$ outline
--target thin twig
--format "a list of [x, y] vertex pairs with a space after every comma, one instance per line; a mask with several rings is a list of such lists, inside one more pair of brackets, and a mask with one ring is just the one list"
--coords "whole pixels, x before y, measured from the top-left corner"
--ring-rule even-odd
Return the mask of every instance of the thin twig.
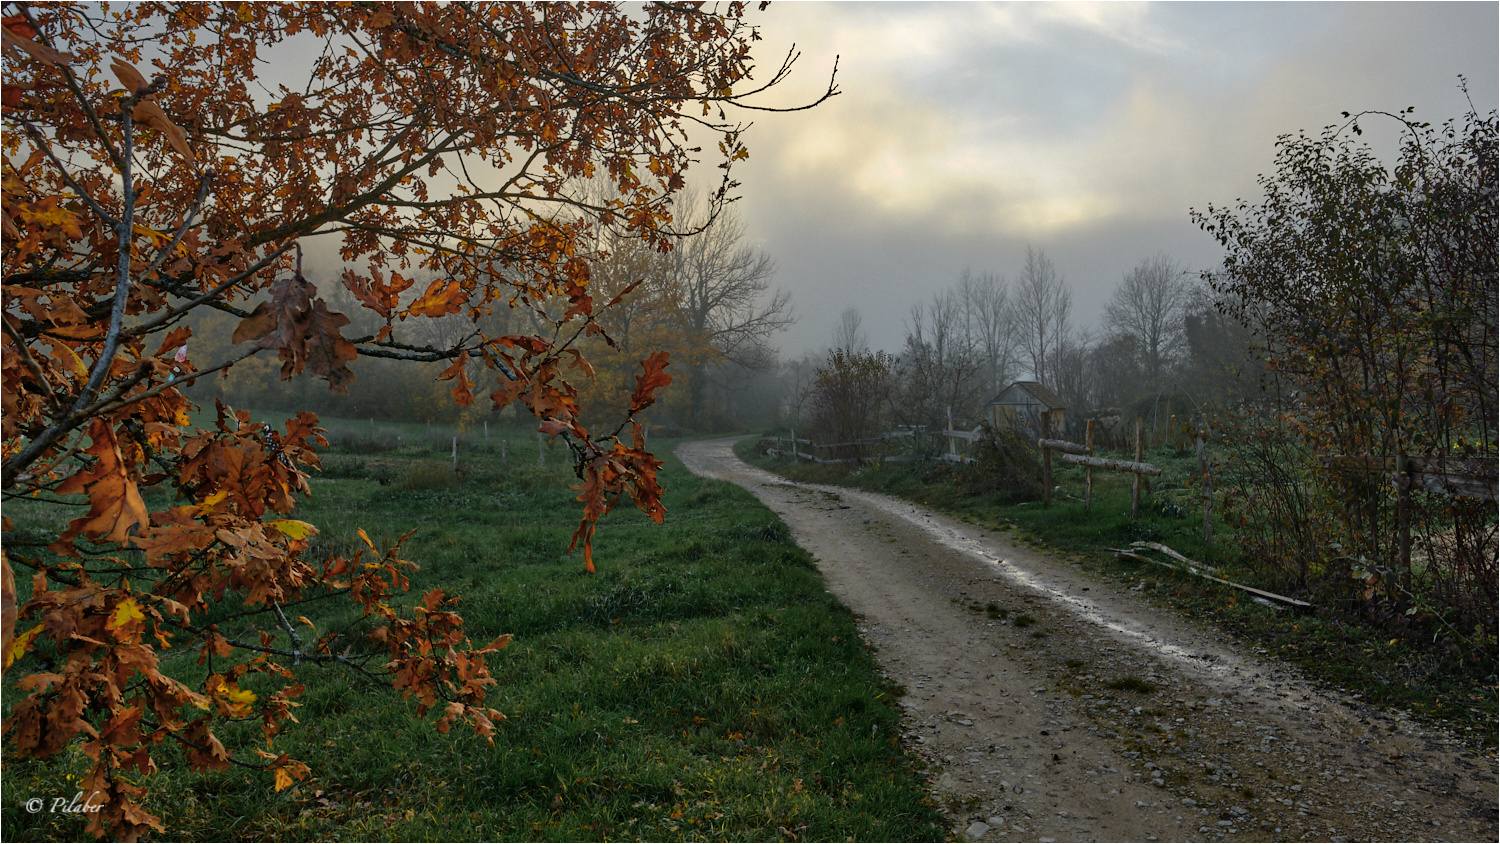
[[25, 341], [7, 319], [0, 319], [0, 324], [15, 345], [24, 362], [36, 378], [49, 404], [59, 410], [61, 403], [52, 390], [45, 374], [32, 355]]
[[169, 321], [185, 313], [211, 299], [217, 298], [229, 289], [263, 269], [282, 254], [297, 241], [287, 242], [244, 271], [231, 277], [216, 287], [199, 295], [153, 319], [137, 326], [126, 333], [127, 337], [140, 336], [149, 333]]
[[293, 649], [292, 654], [293, 666], [300, 664], [302, 657], [300, 638], [284, 614], [279, 602], [272, 602], [272, 606], [282, 627], [288, 634], [291, 640]]

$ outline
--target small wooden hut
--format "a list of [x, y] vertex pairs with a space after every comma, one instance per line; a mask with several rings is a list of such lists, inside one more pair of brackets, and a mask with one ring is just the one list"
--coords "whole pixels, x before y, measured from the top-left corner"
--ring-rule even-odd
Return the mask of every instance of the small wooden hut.
[[[997, 430], [1029, 428], [1032, 436], [1048, 430], [1053, 437], [1064, 436], [1067, 406], [1049, 389], [1036, 381], [1016, 381], [999, 394], [990, 402], [991, 418]], [[1043, 417], [1047, 418], [1047, 425], [1044, 430]]]

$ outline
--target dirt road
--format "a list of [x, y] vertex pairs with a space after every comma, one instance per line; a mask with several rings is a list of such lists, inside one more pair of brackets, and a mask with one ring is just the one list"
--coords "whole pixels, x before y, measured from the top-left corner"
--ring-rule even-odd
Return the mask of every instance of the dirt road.
[[791, 483], [745, 464], [731, 453], [732, 439], [683, 444], [676, 454], [695, 473], [731, 481], [750, 490], [788, 524], [797, 542], [817, 559], [829, 589], [860, 615], [863, 634], [891, 678], [906, 687], [907, 741], [940, 770], [933, 785], [958, 840], [1013, 841], [1498, 841], [1495, 755], [1474, 753], [1440, 730], [1318, 690], [1284, 666], [1247, 652], [1220, 634], [1149, 605], [1141, 593], [1152, 585], [1130, 588], [1089, 579], [1073, 564], [1012, 542], [1003, 534], [956, 522], [895, 499], [849, 489]]

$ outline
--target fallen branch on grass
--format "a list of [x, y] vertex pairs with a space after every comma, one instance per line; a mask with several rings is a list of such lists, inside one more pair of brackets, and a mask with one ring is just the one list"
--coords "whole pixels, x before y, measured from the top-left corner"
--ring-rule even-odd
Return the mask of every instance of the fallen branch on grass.
[[1177, 571], [1182, 571], [1260, 596], [1264, 598], [1301, 608], [1311, 608], [1310, 603], [1252, 587], [1242, 585], [1215, 576], [1199, 569], [1203, 564], [1196, 562], [1161, 544], [1152, 542], [1133, 542], [1131, 548], [1156, 550], [1182, 563], [1182, 567], [1144, 556], [1131, 550], [1121, 549], [1108, 549], [1114, 551], [1118, 558], [1129, 558], [1144, 562], [1153, 563]]

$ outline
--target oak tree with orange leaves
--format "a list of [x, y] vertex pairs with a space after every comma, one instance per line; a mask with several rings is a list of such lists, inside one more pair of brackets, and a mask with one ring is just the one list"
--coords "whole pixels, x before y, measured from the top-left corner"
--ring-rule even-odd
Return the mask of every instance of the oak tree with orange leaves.
[[[278, 791], [307, 774], [306, 766], [273, 748], [302, 690], [288, 664], [326, 662], [384, 681], [435, 714], [439, 731], [462, 723], [489, 739], [502, 715], [484, 705], [490, 659], [508, 637], [476, 646], [441, 590], [403, 600], [414, 564], [370, 543], [352, 558], [308, 559], [314, 526], [291, 517], [323, 440], [315, 415], [299, 414], [278, 431], [220, 404], [211, 429], [192, 429], [182, 387], [254, 356], [275, 356], [283, 378], [312, 374], [343, 391], [357, 356], [446, 363], [453, 401], [468, 406], [485, 388], [496, 408], [520, 401], [572, 450], [582, 514], [574, 539], [590, 571], [593, 527], [623, 494], [658, 522], [664, 516], [653, 458], [635, 418], [670, 381], [664, 352], [645, 357], [624, 420], [605, 434], [584, 429], [573, 380], [592, 374], [579, 341], [611, 341], [598, 318], [613, 302], [597, 301], [587, 268], [601, 228], [665, 251], [677, 240], [669, 210], [691, 164], [707, 157], [724, 170], [715, 200], [730, 197], [729, 165], [747, 155], [733, 111], [788, 76], [795, 54], [752, 83], [754, 29], [743, 6], [412, 3], [37, 4], [4, 3], [3, 496], [83, 503], [87, 511], [45, 542], [25, 542], [7, 521], [3, 564], [5, 681], [23, 698], [7, 700], [4, 739], [19, 756], [45, 757], [77, 743], [93, 762], [81, 787], [91, 794], [90, 833], [132, 839], [163, 827], [141, 801], [165, 746], [178, 746], [194, 769], [261, 768]], [[454, 313], [480, 319], [499, 308], [532, 308], [549, 328], [533, 335], [488, 336], [478, 331], [444, 347], [412, 341], [414, 324]], [[375, 334], [344, 336], [350, 322], [300, 270], [303, 245], [330, 241], [343, 261], [342, 285], [381, 322]], [[366, 637], [319, 634], [292, 605], [324, 599], [356, 601], [371, 622]], [[234, 317], [233, 353], [214, 361], [194, 357], [189, 315], [209, 307]], [[215, 732], [229, 719], [261, 721], [264, 745], [227, 748]], [[254, 635], [228, 634], [210, 619], [215, 606], [234, 600], [238, 622], [256, 621]], [[194, 673], [169, 674], [159, 656], [166, 646], [199, 653]], [[581, 185], [603, 177], [615, 187], [608, 200], [590, 200]], [[165, 490], [173, 506], [151, 510], [142, 492]], [[277, 689], [257, 694], [243, 686], [250, 674]], [[477, 362], [494, 380], [488, 387], [471, 379]], [[717, 143], [705, 157], [690, 136]]]

